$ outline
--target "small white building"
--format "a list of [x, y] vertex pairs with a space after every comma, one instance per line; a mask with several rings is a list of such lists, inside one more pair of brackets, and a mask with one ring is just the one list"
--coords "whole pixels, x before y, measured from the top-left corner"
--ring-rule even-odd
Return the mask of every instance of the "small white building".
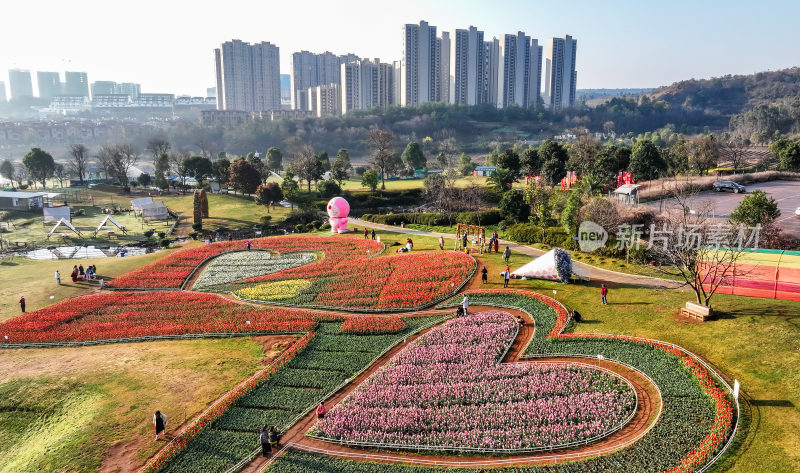
[[483, 177], [487, 177], [492, 175], [498, 168], [494, 166], [477, 166], [473, 173], [474, 176]]

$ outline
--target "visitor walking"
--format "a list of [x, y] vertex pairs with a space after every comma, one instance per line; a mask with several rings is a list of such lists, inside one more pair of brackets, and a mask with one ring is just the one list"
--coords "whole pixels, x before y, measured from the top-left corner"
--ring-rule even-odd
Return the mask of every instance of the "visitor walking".
[[462, 236], [462, 241], [463, 249], [467, 250], [468, 239], [467, 232], [463, 232], [465, 233]]
[[488, 276], [488, 271], [485, 266], [484, 266], [481, 271], [482, 284], [486, 284], [488, 280], [487, 274]]
[[374, 240], [376, 239], [376, 233], [374, 229], [372, 229], [371, 232], [371, 239]]
[[443, 250], [444, 248], [445, 241], [443, 236], [440, 236], [439, 239], [439, 244], [440, 250]]
[[279, 432], [277, 430], [275, 426], [271, 426], [269, 430], [269, 442], [271, 447], [277, 449], [281, 436]]
[[323, 403], [321, 402], [317, 408], [316, 411], [317, 419], [319, 420], [324, 419], [325, 416], [327, 412], [327, 410]]
[[364, 233], [364, 239], [368, 239], [369, 235], [369, 232], [367, 228], [365, 226]]
[[26, 312], [26, 302], [24, 296], [22, 296], [19, 301], [19, 303], [21, 308], [21, 312], [24, 313]]
[[155, 441], [159, 440], [159, 435], [164, 432], [167, 424], [167, 419], [166, 415], [157, 410], [154, 415], [153, 420], [153, 424], [155, 428]]
[[505, 249], [503, 254], [503, 258], [507, 265], [508, 263], [509, 265], [509, 261], [511, 254], [511, 252], [509, 246], [507, 245]]
[[607, 296], [608, 290], [604, 283], [601, 286], [601, 297], [602, 303], [603, 305], [607, 305]]
[[467, 295], [464, 295], [462, 302], [462, 306], [464, 311], [464, 315], [468, 315], [468, 308], [469, 304], [468, 297]]
[[58, 285], [61, 285], [61, 278], [60, 273], [57, 269], [55, 272], [55, 279]]
[[504, 282], [504, 288], [507, 288], [509, 283], [510, 277], [510, 269], [507, 265], [506, 269], [503, 274]]
[[269, 439], [270, 435], [267, 424], [266, 426], [265, 424], [260, 433], [259, 437], [262, 449], [262, 456], [266, 457], [270, 456], [271, 452], [271, 444]]
[[245, 245], [246, 246], [246, 250], [249, 251], [250, 251], [251, 247], [251, 242], [252, 241], [248, 240]]

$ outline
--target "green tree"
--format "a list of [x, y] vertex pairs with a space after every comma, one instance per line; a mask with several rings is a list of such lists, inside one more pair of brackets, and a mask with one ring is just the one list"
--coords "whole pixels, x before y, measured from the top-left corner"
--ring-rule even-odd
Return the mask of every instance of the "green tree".
[[261, 179], [259, 171], [246, 159], [239, 159], [231, 164], [230, 171], [230, 177], [229, 181], [231, 186], [236, 190], [243, 193], [250, 194], [254, 193], [261, 183]]
[[273, 171], [277, 171], [282, 170], [282, 163], [283, 155], [281, 150], [277, 147], [270, 147], [266, 153], [266, 165], [269, 170]]
[[283, 194], [286, 199], [290, 201], [292, 210], [294, 199], [299, 195], [299, 185], [294, 179], [294, 175], [291, 170], [287, 170], [281, 183], [280, 187]]
[[744, 198], [737, 208], [731, 214], [730, 219], [732, 222], [752, 226], [759, 224], [763, 225], [771, 222], [777, 219], [781, 213], [774, 198], [766, 196], [766, 193], [760, 190], [756, 190]]
[[155, 186], [162, 190], [167, 190], [169, 187], [168, 175], [169, 171], [169, 157], [167, 153], [161, 153], [156, 160], [154, 182]]
[[319, 181], [322, 177], [324, 172], [322, 163], [317, 156], [312, 153], [310, 153], [303, 156], [296, 158], [291, 164], [292, 171], [301, 181], [304, 180], [307, 182], [307, 189], [310, 194], [311, 191], [311, 183]]
[[378, 177], [376, 169], [369, 169], [362, 174], [361, 185], [369, 188], [373, 194], [377, 188], [378, 182]]
[[10, 181], [13, 188], [15, 178], [16, 176], [16, 172], [15, 168], [13, 164], [10, 160], [6, 159], [0, 165], [0, 175]]
[[595, 159], [602, 149], [598, 139], [585, 135], [579, 138], [569, 149], [569, 158], [566, 166], [572, 171], [574, 171], [581, 177], [592, 171]]
[[53, 157], [48, 153], [36, 147], [30, 150], [23, 158], [23, 164], [29, 175], [35, 181], [41, 182], [43, 188], [46, 186], [46, 180], [54, 176], [55, 164]]
[[505, 193], [501, 199], [499, 205], [499, 209], [504, 218], [510, 218], [517, 222], [526, 222], [530, 214], [530, 207], [525, 201], [524, 193], [519, 189], [512, 189]]
[[470, 156], [465, 153], [462, 153], [459, 159], [459, 168], [461, 175], [466, 176], [472, 175], [476, 167], [476, 165], [472, 160]]
[[569, 156], [566, 149], [560, 144], [550, 140], [546, 140], [539, 146], [538, 153], [541, 164], [541, 175], [546, 185], [553, 186], [559, 183], [565, 175], [566, 169], [566, 164]]
[[393, 151], [394, 141], [394, 136], [390, 131], [373, 128], [367, 132], [366, 142], [373, 151], [370, 162], [381, 174], [381, 189], [385, 189], [385, 179], [388, 174], [393, 172], [398, 168], [401, 163], [398, 155]]
[[688, 142], [681, 136], [680, 138], [676, 140], [665, 150], [664, 155], [665, 160], [667, 163], [667, 168], [668, 172], [671, 176], [675, 176], [681, 173], [685, 173], [689, 168], [690, 143]]
[[639, 139], [633, 147], [630, 163], [628, 169], [631, 173], [634, 180], [639, 181], [655, 179], [667, 170], [667, 164], [662, 155], [660, 150], [652, 141], [644, 139]]
[[521, 166], [520, 158], [516, 151], [512, 148], [508, 148], [501, 153], [498, 157], [496, 163], [497, 167], [508, 170], [515, 176], [519, 175], [520, 170]]
[[447, 168], [449, 164], [447, 160], [447, 158], [444, 152], [441, 152], [437, 155], [436, 160], [437, 164], [439, 165], [441, 169], [445, 169]]
[[270, 182], [266, 184], [262, 184], [257, 187], [254, 195], [256, 204], [265, 206], [269, 214], [270, 205], [274, 205], [274, 202], [278, 202], [283, 199], [283, 192], [280, 186], [275, 182]]
[[487, 182], [496, 191], [501, 194], [507, 192], [517, 180], [516, 176], [508, 169], [498, 168], [488, 177]]
[[149, 173], [143, 173], [138, 176], [137, 180], [138, 184], [142, 187], [147, 187], [151, 185], [152, 179]]
[[778, 158], [779, 162], [781, 168], [792, 171], [800, 171], [800, 140], [796, 141], [792, 141], [785, 139], [779, 139], [772, 143], [769, 148], [771, 153]]
[[572, 190], [562, 211], [560, 220], [562, 226], [569, 236], [573, 236], [577, 235], [579, 223], [578, 215], [582, 204], [582, 199], [583, 189], [579, 188], [576, 188]]
[[548, 227], [553, 223], [552, 214], [552, 208], [551, 204], [553, 191], [545, 187], [542, 187], [531, 184], [525, 191], [525, 200], [530, 206], [531, 214], [530, 221], [533, 223], [542, 227]]
[[537, 173], [540, 169], [541, 165], [539, 154], [536, 147], [530, 146], [521, 153], [520, 158], [521, 172], [529, 175]]
[[407, 145], [401, 156], [402, 161], [408, 170], [409, 170], [413, 173], [416, 169], [424, 169], [427, 163], [422, 149], [417, 142], [411, 141]]
[[229, 160], [223, 157], [224, 158], [218, 158], [213, 164], [213, 174], [215, 178], [219, 180], [220, 185], [226, 185], [230, 177], [230, 166], [231, 164]]
[[697, 138], [693, 143], [693, 151], [689, 159], [690, 167], [696, 169], [700, 175], [707, 174], [709, 170], [717, 166], [721, 155], [719, 143], [713, 135], [707, 135]]
[[350, 163], [350, 158], [349, 153], [347, 149], [342, 148], [337, 151], [336, 158], [340, 158], [347, 162], [349, 165]]
[[341, 187], [333, 180], [322, 180], [316, 184], [319, 195], [324, 198], [330, 198], [340, 194], [341, 192]]
[[331, 164], [329, 156], [327, 152], [325, 151], [321, 151], [317, 156], [318, 159], [322, 168], [323, 173], [329, 171], [331, 166]]
[[213, 171], [214, 171], [212, 163], [209, 159], [201, 156], [192, 156], [185, 159], [181, 162], [185, 175], [195, 179], [200, 187], [203, 180], [213, 175]]
[[331, 165], [331, 178], [336, 181], [340, 188], [342, 188], [344, 182], [348, 179], [349, 175], [349, 168], [351, 168], [349, 160], [344, 157], [338, 154]]

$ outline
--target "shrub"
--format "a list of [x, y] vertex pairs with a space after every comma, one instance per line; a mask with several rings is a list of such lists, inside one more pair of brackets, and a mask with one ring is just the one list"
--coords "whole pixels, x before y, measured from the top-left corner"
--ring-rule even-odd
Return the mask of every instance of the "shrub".
[[305, 224], [313, 221], [319, 219], [320, 215], [320, 211], [316, 209], [312, 208], [300, 208], [292, 210], [286, 218], [285, 223], [289, 225]]
[[268, 225], [271, 221], [272, 220], [272, 216], [263, 216], [260, 218], [260, 222], [264, 225]]
[[154, 229], [150, 229], [146, 231], [142, 234], [147, 238], [151, 238], [154, 235], [155, 231]]
[[324, 222], [321, 226], [320, 224], [319, 230], [329, 230], [331, 227], [329, 222]]
[[[542, 242], [543, 229], [533, 224], [520, 223], [509, 227], [506, 232], [509, 239], [519, 243], [537, 243]], [[504, 220], [503, 222], [508, 222], [508, 220]]]
[[561, 227], [548, 227], [543, 230], [543, 235], [541, 243], [553, 246], [557, 246], [561, 245], [568, 236], [567, 232]]
[[161, 231], [157, 233], [157, 234], [160, 239], [164, 239], [166, 237], [166, 233], [162, 231]]
[[456, 220], [457, 222], [471, 225], [480, 225], [484, 226], [497, 224], [503, 219], [502, 215], [500, 211], [496, 209], [478, 212], [461, 212], [457, 214]]
[[296, 224], [294, 228], [296, 233], [303, 233], [305, 230], [305, 225], [303, 224]]
[[340, 186], [333, 180], [322, 180], [317, 185], [317, 189], [321, 197], [326, 198], [330, 198], [340, 194], [341, 190]]
[[160, 244], [161, 247], [166, 248], [170, 246], [170, 240], [165, 238], [163, 239], [161, 239]]

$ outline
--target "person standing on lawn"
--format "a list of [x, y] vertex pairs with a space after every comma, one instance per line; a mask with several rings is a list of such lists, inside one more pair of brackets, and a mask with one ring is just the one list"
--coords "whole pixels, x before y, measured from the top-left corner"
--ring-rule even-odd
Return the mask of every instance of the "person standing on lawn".
[[509, 246], [507, 245], [504, 251], [503, 255], [504, 261], [507, 263], [505, 264], [509, 264], [509, 260], [511, 255], [511, 252]]
[[462, 302], [462, 306], [464, 311], [464, 315], [468, 315], [468, 308], [469, 304], [468, 297], [467, 295], [464, 295]]
[[462, 236], [462, 248], [466, 250], [467, 249], [468, 241], [468, 236], [466, 230]]
[[166, 415], [157, 410], [154, 415], [153, 419], [153, 423], [155, 428], [155, 441], [159, 440], [159, 436], [163, 431], [164, 433], [167, 422]]
[[26, 302], [24, 296], [22, 296], [19, 301], [19, 303], [21, 308], [21, 312], [24, 313], [26, 312]]
[[259, 438], [262, 449], [262, 456], [266, 457], [270, 456], [271, 452], [270, 433], [267, 425], [264, 425], [260, 433]]
[[371, 232], [371, 238], [372, 240], [376, 240], [376, 234], [374, 229], [372, 229]]
[[510, 277], [510, 269], [507, 265], [506, 269], [503, 274], [504, 282], [504, 288], [507, 288], [509, 283]]
[[444, 248], [445, 241], [443, 236], [440, 236], [439, 239], [439, 244], [440, 250], [443, 250]]
[[319, 420], [324, 419], [325, 416], [327, 412], [327, 410], [325, 407], [323, 402], [320, 402], [320, 403], [316, 410], [317, 419]]
[[369, 235], [369, 232], [367, 228], [365, 226], [364, 231], [364, 239], [368, 239]]
[[55, 279], [58, 285], [61, 285], [61, 278], [60, 273], [57, 269], [55, 272]]
[[604, 283], [601, 286], [601, 297], [602, 303], [603, 305], [607, 305], [607, 298], [608, 290]]
[[485, 266], [484, 266], [481, 271], [481, 276], [483, 285], [484, 284], [486, 284], [488, 280], [487, 273], [488, 275], [488, 271]]

